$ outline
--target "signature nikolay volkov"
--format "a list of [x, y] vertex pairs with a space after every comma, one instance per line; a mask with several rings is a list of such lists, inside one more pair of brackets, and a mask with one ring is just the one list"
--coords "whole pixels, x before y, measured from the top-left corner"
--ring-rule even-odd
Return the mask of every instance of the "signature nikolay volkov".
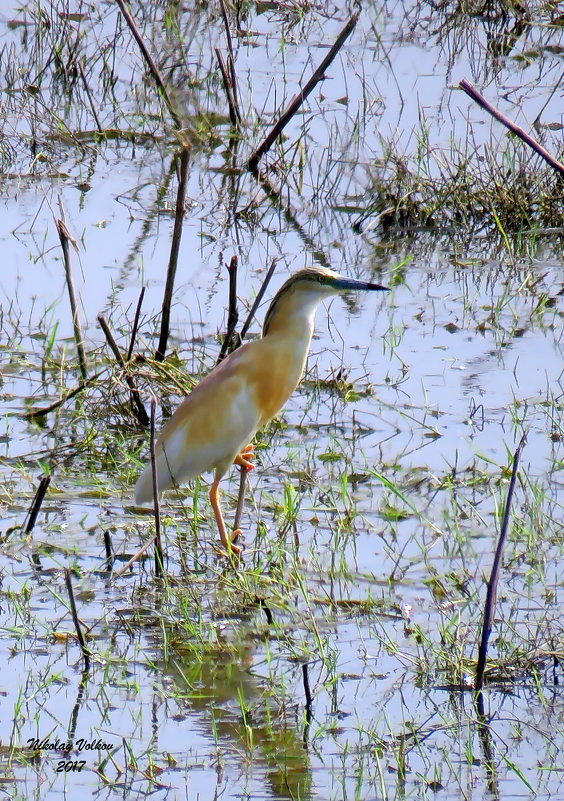
[[47, 737], [42, 739], [38, 738], [29, 738], [26, 742], [30, 749], [37, 751], [56, 751], [69, 752], [74, 750], [83, 751], [108, 751], [114, 747], [112, 743], [107, 743], [100, 739], [96, 739], [88, 740], [84, 738], [80, 738], [74, 742], [56, 739], [52, 740]]

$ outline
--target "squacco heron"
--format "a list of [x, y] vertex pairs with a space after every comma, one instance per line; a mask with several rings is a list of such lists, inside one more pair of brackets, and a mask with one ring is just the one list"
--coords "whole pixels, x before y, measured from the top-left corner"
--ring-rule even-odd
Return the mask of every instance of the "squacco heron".
[[[159, 492], [187, 481], [205, 472], [215, 471], [210, 490], [210, 499], [222, 544], [228, 553], [240, 554], [241, 548], [235, 543], [241, 533], [239, 529], [228, 534], [219, 502], [219, 482], [233, 463], [249, 470], [253, 468], [253, 445], [249, 444], [256, 432], [280, 410], [298, 385], [302, 375], [314, 329], [314, 319], [317, 306], [324, 298], [342, 292], [365, 290], [387, 290], [381, 285], [349, 279], [327, 269], [316, 267], [299, 270], [285, 282], [270, 304], [264, 322], [262, 338], [247, 343], [232, 353], [206, 376], [183, 401], [165, 425], [155, 445], [157, 484]], [[140, 476], [135, 487], [135, 500], [139, 505], [153, 500], [152, 468], [150, 462]]]

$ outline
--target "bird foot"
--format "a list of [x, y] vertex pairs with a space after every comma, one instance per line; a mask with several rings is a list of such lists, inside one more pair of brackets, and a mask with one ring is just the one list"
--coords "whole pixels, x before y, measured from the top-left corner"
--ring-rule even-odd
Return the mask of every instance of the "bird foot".
[[[238, 528], [232, 532], [231, 539], [231, 546], [233, 547], [234, 544], [243, 533], [242, 529]], [[241, 552], [242, 548], [243, 547], [239, 546], [234, 546], [237, 547]]]
[[248, 471], [252, 470], [255, 466], [252, 460], [254, 459], [254, 448], [253, 444], [249, 444], [244, 448], [241, 451], [236, 457], [233, 464], [243, 467]]
[[242, 533], [242, 529], [237, 529], [232, 532], [230, 540], [222, 541], [223, 549], [216, 545], [213, 546], [217, 554], [222, 557], [228, 559], [232, 558], [239, 559], [242, 553], [243, 549], [242, 547], [236, 544], [236, 541]]

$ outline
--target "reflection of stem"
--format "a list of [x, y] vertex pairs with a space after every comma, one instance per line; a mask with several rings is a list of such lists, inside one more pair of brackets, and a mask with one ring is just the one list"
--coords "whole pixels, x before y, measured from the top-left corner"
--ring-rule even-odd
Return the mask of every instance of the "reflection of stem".
[[85, 669], [82, 674], [81, 680], [78, 687], [77, 695], [67, 730], [67, 740], [70, 744], [74, 742], [77, 725], [78, 713], [83, 703], [89, 676], [89, 669]]
[[228, 103], [230, 120], [231, 120], [232, 127], [235, 131], [239, 126], [240, 120], [240, 115], [236, 100], [236, 96], [233, 90], [233, 85], [231, 76], [223, 60], [223, 57], [219, 48], [215, 48], [215, 52], [224, 85], [225, 90]]
[[329, 260], [323, 252], [320, 246], [306, 233], [293, 212], [282, 200], [280, 191], [275, 188], [270, 182], [264, 172], [256, 170], [255, 177], [270, 201], [276, 204], [276, 207], [280, 209], [285, 219], [297, 233], [312, 256], [313, 260], [324, 267], [329, 268], [330, 264]]
[[229, 69], [228, 73], [222, 65], [221, 53], [216, 48], [216, 53], [226, 88], [230, 109], [231, 120], [235, 128], [239, 127], [241, 116], [238, 100], [237, 78], [236, 76], [234, 55], [232, 39], [229, 27], [229, 23], [225, 0], [220, 0], [221, 9], [225, 28], [228, 50], [228, 59], [227, 64]]
[[[129, 253], [124, 262], [124, 270], [132, 267], [136, 259], [142, 248], [144, 242], [150, 233], [152, 225], [162, 209], [164, 200], [166, 198], [172, 178], [175, 172], [177, 157], [175, 153], [171, 160], [170, 166], [161, 183], [157, 190], [154, 202], [145, 214], [141, 227], [141, 231], [135, 240]], [[122, 204], [126, 196], [117, 195], [116, 200]], [[138, 197], [132, 193], [126, 197]], [[143, 210], [145, 213], [145, 208], [143, 205]]]
[[490, 578], [488, 582], [481, 637], [476, 670], [475, 688], [478, 692], [477, 702], [482, 704], [481, 691], [483, 684], [487, 653], [488, 642], [491, 630], [494, 609], [503, 548], [509, 523], [510, 509], [516, 481], [519, 459], [528, 435], [524, 432], [514, 455], [512, 473], [505, 506], [504, 515], [493, 562]]
[[103, 135], [104, 131], [102, 126], [97, 113], [96, 108], [84, 71], [82, 64], [79, 59], [77, 62], [78, 67], [84, 87], [90, 106], [90, 108], [96, 124], [98, 133]]
[[498, 782], [493, 754], [493, 749], [491, 735], [491, 731], [484, 714], [482, 693], [480, 692], [477, 699], [477, 715], [478, 719], [477, 723], [479, 739], [482, 747], [483, 755], [483, 763], [486, 772], [488, 792], [495, 801], [500, 798]]
[[302, 674], [305, 699], [305, 723], [303, 737], [304, 747], [307, 747], [307, 743], [312, 716], [312, 696], [309, 681], [309, 675], [308, 671], [309, 665], [307, 662], [302, 664]]
[[90, 386], [94, 385], [103, 374], [107, 372], [107, 368], [92, 376], [86, 381], [81, 383], [57, 400], [45, 407], [33, 409], [24, 416], [25, 419], [30, 420], [34, 420], [39, 419], [63, 405], [66, 401], [71, 399], [83, 391]]
[[111, 570], [114, 560], [114, 554], [112, 542], [111, 537], [109, 530], [104, 530], [103, 535], [106, 558], [105, 561], [105, 570]]
[[90, 659], [90, 651], [86, 645], [77, 613], [71, 578], [70, 568], [65, 568], [65, 581], [69, 598], [71, 614], [74, 623], [77, 636], [82, 652], [84, 660], [84, 667], [85, 671], [89, 671]]
[[267, 620], [268, 625], [272, 625], [274, 622], [274, 618], [272, 612], [267, 604], [266, 605], [265, 599], [259, 596], [256, 596], [256, 602], [263, 611]]

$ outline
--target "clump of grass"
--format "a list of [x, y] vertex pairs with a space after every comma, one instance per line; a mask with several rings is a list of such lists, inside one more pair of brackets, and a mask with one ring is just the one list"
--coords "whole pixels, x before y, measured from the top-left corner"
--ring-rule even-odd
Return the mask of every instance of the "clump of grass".
[[425, 145], [418, 157], [400, 155], [390, 143], [383, 159], [372, 165], [367, 193], [372, 198], [364, 213], [357, 218], [355, 225], [358, 230], [379, 223], [383, 229], [458, 226], [475, 233], [495, 229], [516, 233], [531, 229], [556, 228], [564, 230], [564, 196], [561, 190], [561, 178], [538, 158], [531, 158], [524, 145], [510, 139], [500, 154], [492, 144], [462, 150], [453, 144], [449, 152]]

